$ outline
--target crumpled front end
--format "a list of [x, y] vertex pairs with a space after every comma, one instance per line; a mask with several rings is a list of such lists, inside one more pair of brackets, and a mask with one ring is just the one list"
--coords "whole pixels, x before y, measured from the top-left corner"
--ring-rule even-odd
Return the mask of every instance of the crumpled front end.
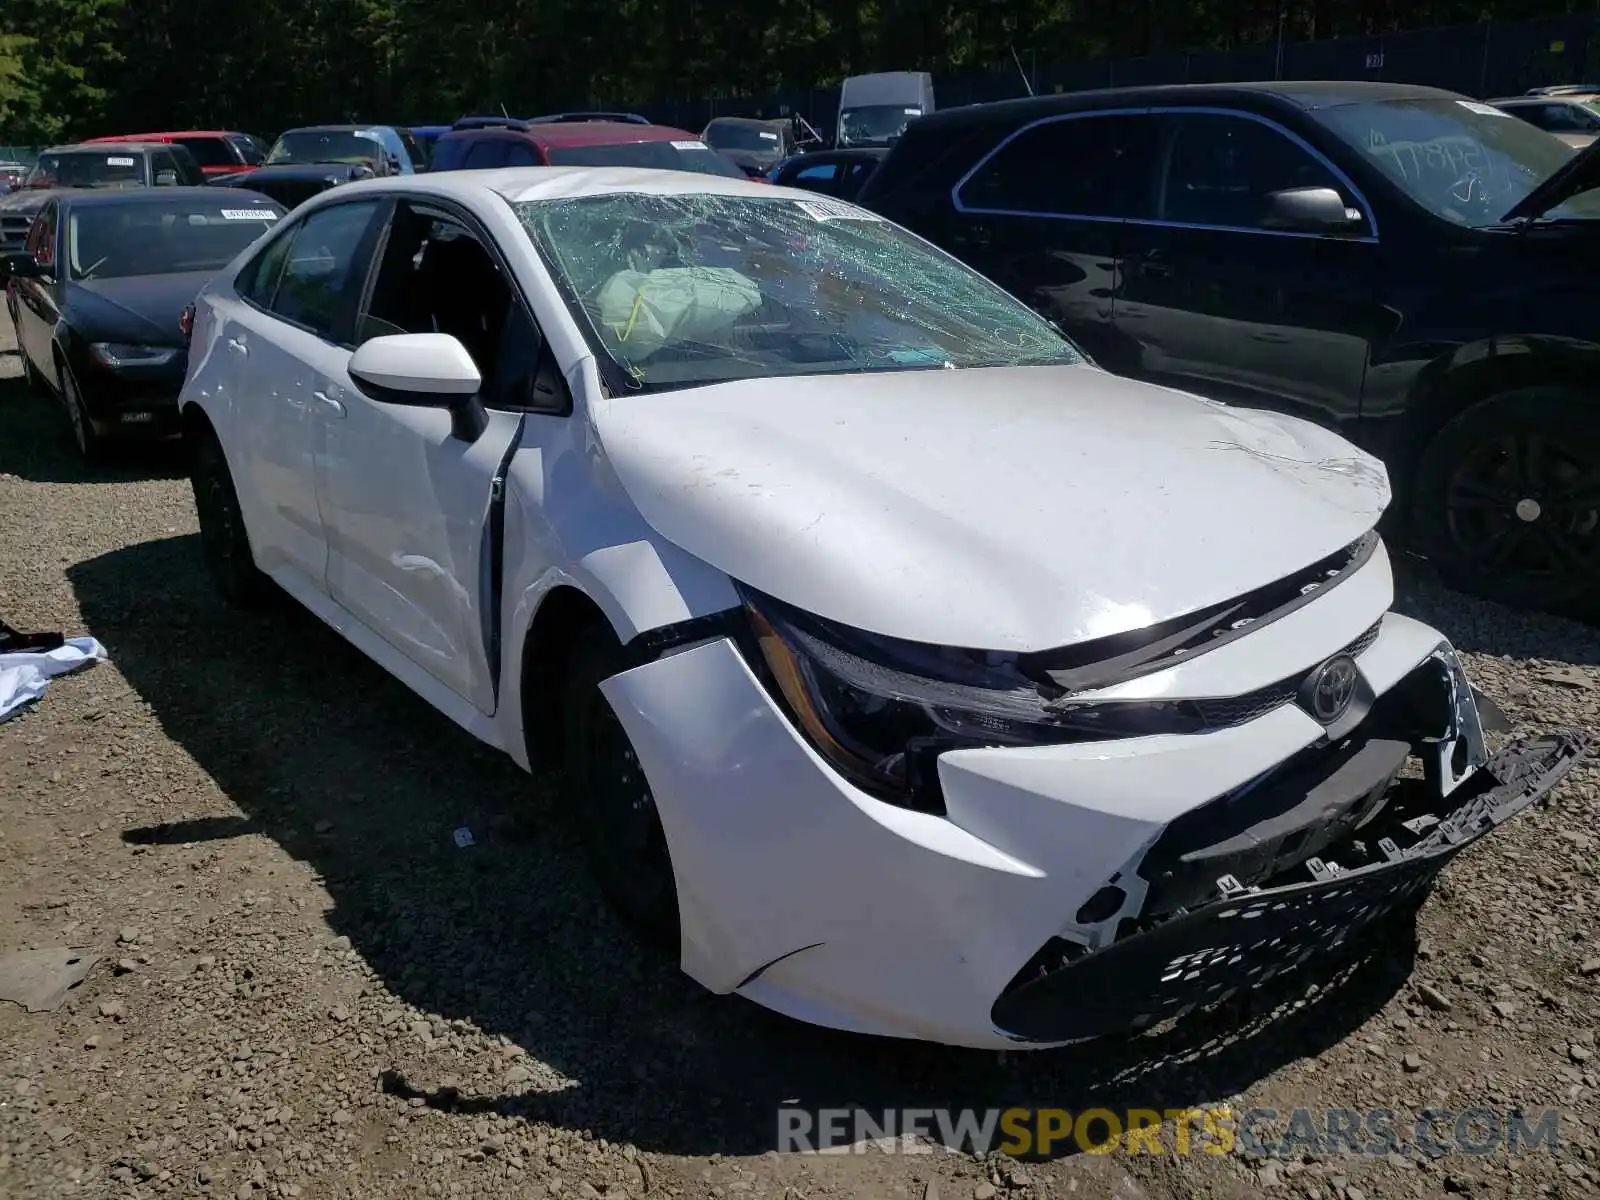
[[842, 772], [739, 634], [714, 629], [602, 684], [630, 737], [663, 821], [678, 886], [684, 970], [714, 992], [735, 992], [797, 1018], [832, 1027], [982, 1048], [1058, 1044], [1149, 1025], [1217, 1001], [1334, 949], [1383, 913], [1417, 899], [1454, 854], [1554, 787], [1588, 748], [1573, 734], [1523, 742], [1490, 757], [1473, 691], [1454, 651], [1438, 631], [1392, 612], [1389, 570], [1380, 550], [1338, 583], [1200, 651], [1146, 664], [1130, 678], [1109, 682], [1075, 666], [1073, 702], [1092, 705], [1120, 730], [1141, 728], [1146, 707], [1157, 731], [1038, 744], [980, 744], [939, 751], [919, 777], [917, 803], [888, 802]]

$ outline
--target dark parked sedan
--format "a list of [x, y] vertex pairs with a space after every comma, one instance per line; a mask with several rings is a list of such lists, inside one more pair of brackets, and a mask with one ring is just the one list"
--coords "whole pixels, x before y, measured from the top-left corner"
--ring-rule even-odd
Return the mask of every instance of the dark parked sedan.
[[1035, 98], [942, 111], [915, 121], [862, 190], [860, 202], [929, 237], [1056, 321], [1105, 368], [1240, 404], [1286, 410], [1330, 425], [1385, 460], [1396, 491], [1393, 530], [1427, 553], [1455, 584], [1513, 603], [1600, 618], [1600, 193], [1600, 159], [1491, 106], [1439, 89], [1372, 83], [1281, 83], [1123, 89]]
[[767, 177], [775, 185], [800, 188], [847, 200], [854, 199], [877, 168], [888, 150], [883, 147], [855, 147], [798, 154], [779, 163]]
[[26, 376], [33, 387], [60, 397], [80, 452], [89, 460], [98, 459], [110, 438], [159, 437], [179, 432], [177, 401], [187, 366], [181, 315], [203, 284], [283, 215], [284, 207], [252, 191], [206, 187], [67, 193], [47, 200], [28, 233], [25, 249], [0, 258], [0, 277], [6, 281], [6, 306], [14, 326]]

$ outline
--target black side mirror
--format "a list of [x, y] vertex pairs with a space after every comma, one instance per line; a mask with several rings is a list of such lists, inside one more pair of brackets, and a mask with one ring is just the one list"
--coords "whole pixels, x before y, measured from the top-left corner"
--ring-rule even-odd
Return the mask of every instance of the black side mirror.
[[38, 278], [44, 274], [43, 269], [31, 254], [24, 251], [16, 251], [0, 255], [0, 281], [16, 278]]
[[1297, 232], [1337, 234], [1354, 232], [1366, 228], [1366, 218], [1360, 210], [1346, 205], [1344, 199], [1336, 190], [1326, 187], [1300, 187], [1273, 192], [1268, 195], [1260, 224], [1263, 228]]

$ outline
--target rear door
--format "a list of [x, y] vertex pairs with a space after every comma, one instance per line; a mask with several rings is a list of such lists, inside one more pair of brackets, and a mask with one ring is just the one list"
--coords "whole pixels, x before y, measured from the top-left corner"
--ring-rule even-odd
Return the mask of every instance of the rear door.
[[244, 451], [233, 467], [243, 503], [248, 490], [252, 541], [260, 566], [270, 572], [290, 572], [315, 591], [325, 590], [328, 549], [316, 487], [315, 457], [323, 451], [324, 411], [337, 403], [326, 379], [349, 355], [360, 296], [386, 200], [351, 200], [320, 208], [291, 223], [245, 269], [236, 285], [241, 301], [227, 306], [217, 349], [233, 361], [223, 370], [233, 428], [226, 444]]
[[54, 296], [63, 265], [57, 262], [56, 248], [60, 206], [56, 200], [50, 200], [40, 209], [29, 231], [24, 248], [43, 268], [43, 277], [14, 279], [11, 285], [17, 297], [17, 308], [19, 349], [48, 379], [56, 379], [56, 372], [52, 353], [53, 333], [58, 314]]
[[1051, 319], [1101, 365], [1120, 371], [1130, 358], [1114, 333], [1113, 312], [1125, 220], [1148, 216], [1150, 196], [1146, 185], [1155, 142], [1155, 124], [1138, 109], [1059, 114], [1030, 123], [1003, 136], [957, 183], [951, 193], [955, 211], [945, 248]]
[[[1217, 108], [1162, 111], [1153, 219], [1130, 222], [1123, 233], [1122, 275], [1115, 303], [1116, 330], [1133, 355], [1126, 372], [1231, 402], [1336, 422], [1357, 418], [1370, 343], [1387, 327], [1378, 302], [1378, 247], [1371, 207], [1351, 182], [1326, 157], [1288, 129], [1262, 116]], [[1281, 188], [1329, 186], [1368, 217], [1363, 234], [1318, 235], [1263, 228], [1261, 221], [1268, 194]]]

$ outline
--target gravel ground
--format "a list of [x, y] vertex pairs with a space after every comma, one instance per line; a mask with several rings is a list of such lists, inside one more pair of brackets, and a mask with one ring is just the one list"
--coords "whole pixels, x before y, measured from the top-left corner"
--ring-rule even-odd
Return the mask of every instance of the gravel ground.
[[[737, 999], [703, 995], [671, 965], [640, 954], [602, 907], [546, 787], [475, 744], [309, 617], [288, 607], [245, 619], [221, 608], [202, 571], [190, 492], [173, 457], [147, 453], [92, 477], [75, 465], [58, 409], [24, 393], [9, 340], [0, 344], [0, 613], [15, 626], [98, 635], [113, 661], [53, 682], [42, 701], [0, 728], [0, 951], [72, 944], [101, 956], [88, 978], [51, 1014], [0, 1003], [0, 1196], [600, 1197], [1023, 1196], [1215, 1197], [1578, 1196], [1600, 1192], [1594, 1047], [1600, 998], [1593, 768], [1580, 769], [1551, 805], [1529, 812], [1450, 867], [1417, 922], [1366, 940], [1359, 959], [1158, 1034], [1053, 1053], [1000, 1056], [854, 1038], [793, 1024]], [[776, 1156], [776, 1106], [1143, 1106], [1391, 1107], [1405, 1116], [1431, 1105], [1564, 1110], [1556, 1153], [1253, 1160], [1241, 1155], [1077, 1155], [1015, 1167], [954, 1153]], [[1475, 602], [1407, 577], [1403, 607], [1449, 631], [1519, 727], [1600, 726], [1600, 633]], [[462, 824], [477, 836], [464, 850], [451, 837]]]

